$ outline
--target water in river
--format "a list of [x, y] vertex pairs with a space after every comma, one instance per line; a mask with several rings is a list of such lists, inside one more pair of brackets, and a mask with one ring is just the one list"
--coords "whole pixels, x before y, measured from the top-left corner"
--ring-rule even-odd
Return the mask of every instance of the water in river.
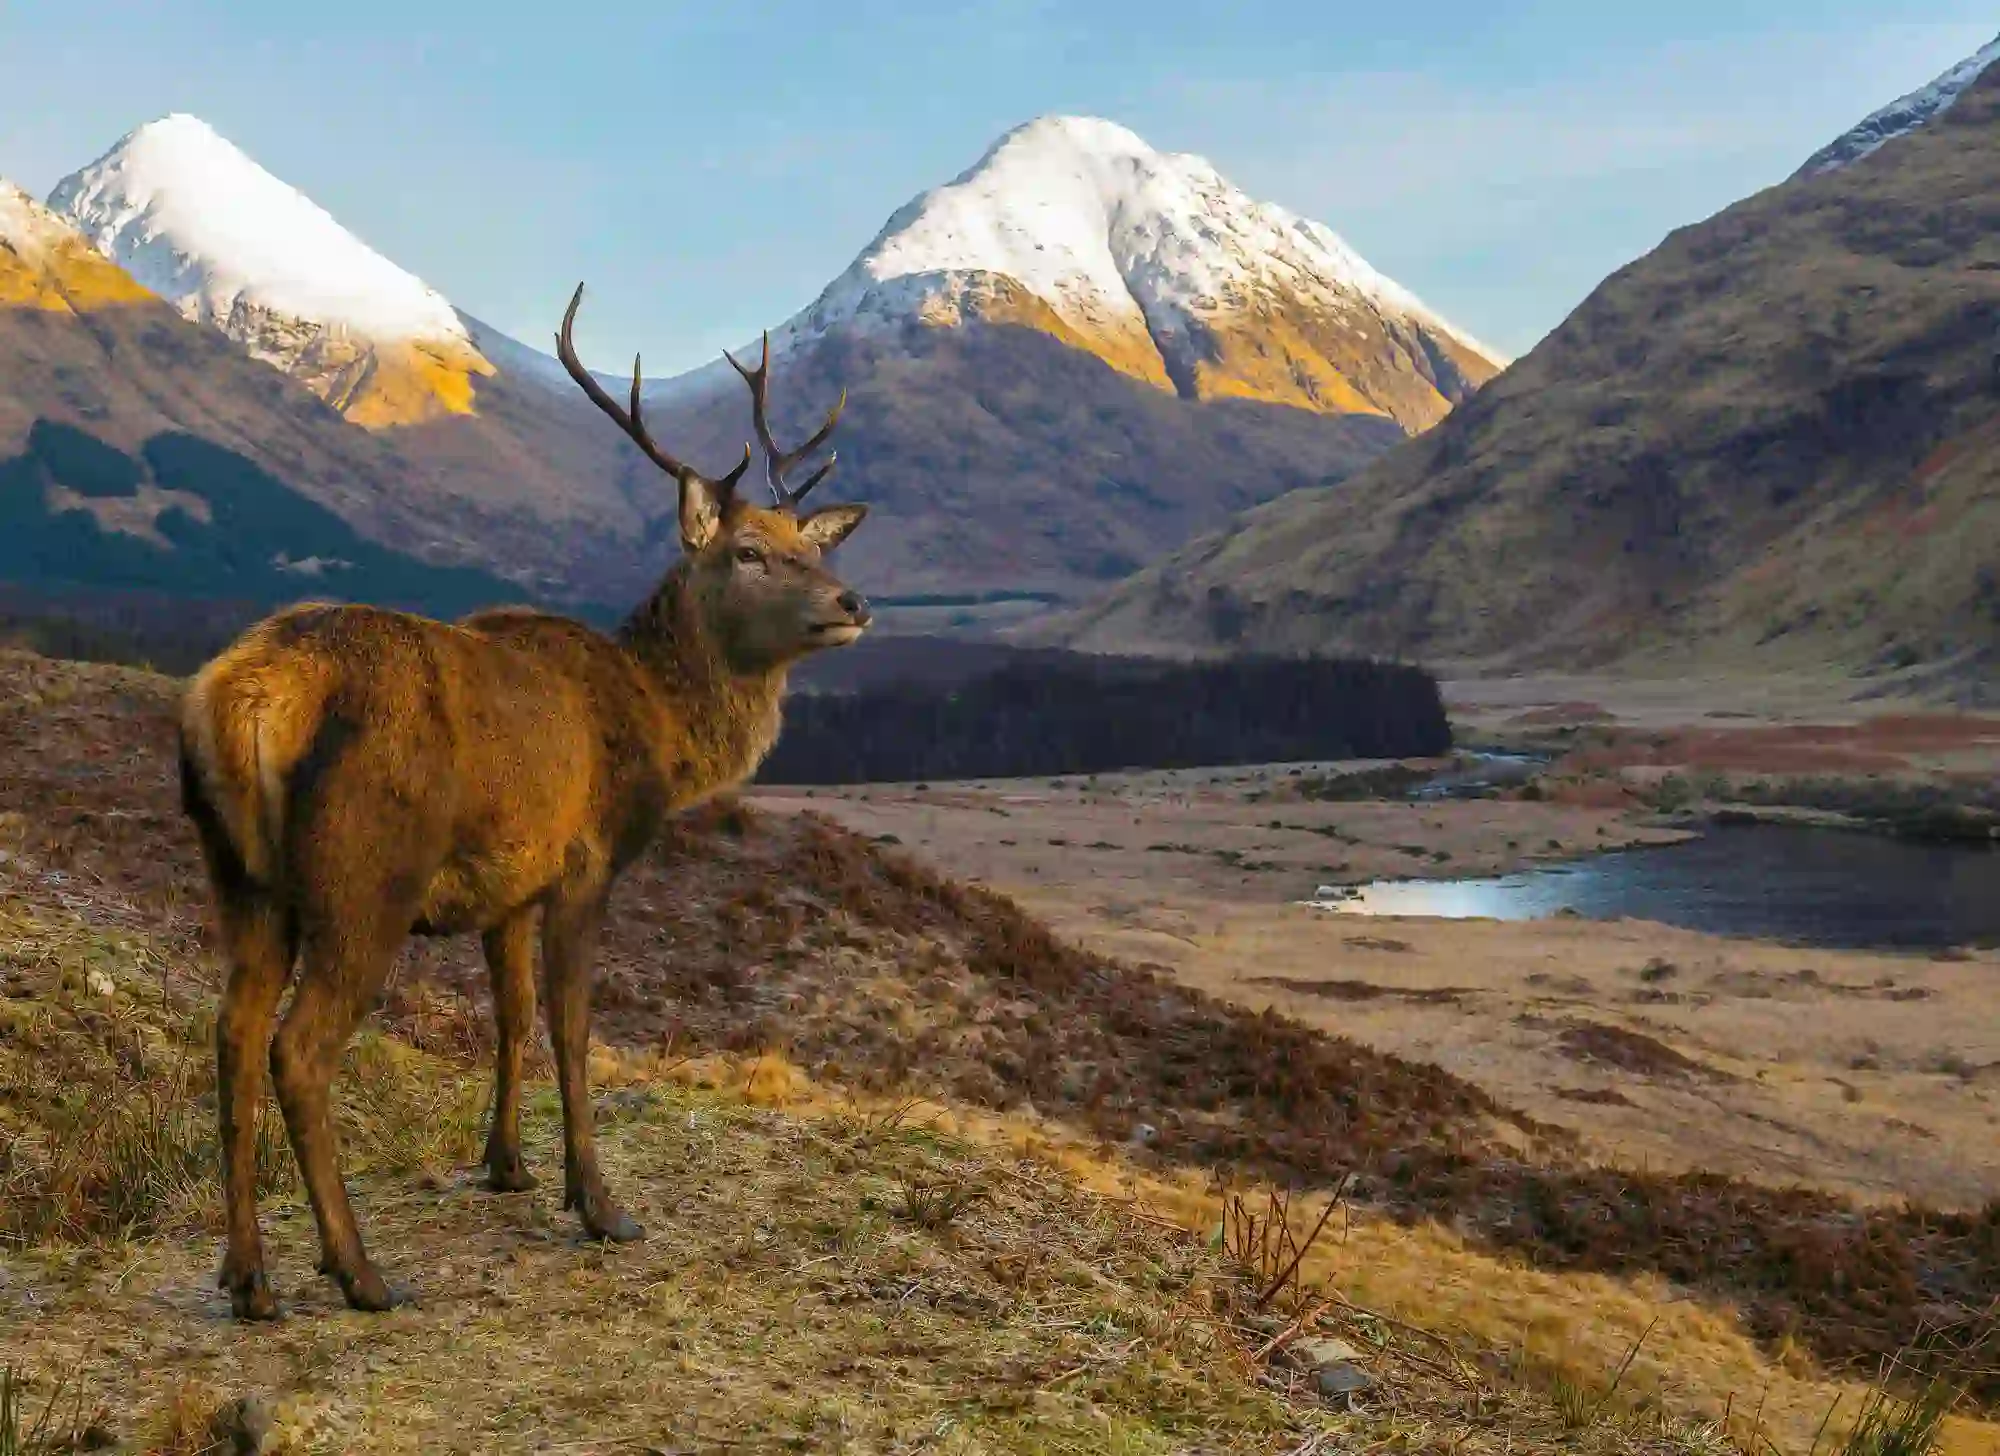
[[1640, 918], [1723, 935], [1767, 938], [1830, 946], [1920, 949], [2000, 942], [2000, 848], [1905, 841], [1856, 832], [1771, 826], [1721, 827], [1686, 843], [1624, 850], [1513, 874], [1480, 879], [1380, 881], [1316, 902], [1341, 913], [1516, 920], [1546, 917], [1568, 910], [1592, 919]]

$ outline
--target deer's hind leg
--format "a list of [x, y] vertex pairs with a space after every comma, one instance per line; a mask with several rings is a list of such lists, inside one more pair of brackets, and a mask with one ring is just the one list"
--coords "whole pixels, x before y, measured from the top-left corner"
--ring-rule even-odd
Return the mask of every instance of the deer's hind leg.
[[218, 919], [230, 968], [216, 1027], [218, 1119], [226, 1212], [226, 1251], [217, 1284], [228, 1292], [236, 1318], [258, 1320], [277, 1318], [280, 1309], [267, 1277], [257, 1213], [256, 1166], [257, 1118], [276, 1010], [293, 962], [295, 946], [287, 916], [270, 897], [244, 886], [222, 896]]
[[408, 907], [397, 916], [365, 915], [342, 925], [311, 925], [303, 933], [300, 983], [273, 1042], [271, 1060], [274, 1084], [321, 1236], [321, 1271], [334, 1277], [351, 1307], [381, 1312], [408, 1301], [407, 1293], [390, 1287], [369, 1261], [342, 1181], [330, 1115], [331, 1086], [347, 1042], [380, 991], [411, 919]]
[[527, 1191], [537, 1186], [537, 1179], [522, 1165], [519, 1122], [524, 1051], [535, 1013], [535, 908], [531, 906], [518, 911], [483, 935], [483, 946], [490, 973], [496, 1020], [496, 1070], [492, 1120], [484, 1156], [490, 1189], [505, 1192]]

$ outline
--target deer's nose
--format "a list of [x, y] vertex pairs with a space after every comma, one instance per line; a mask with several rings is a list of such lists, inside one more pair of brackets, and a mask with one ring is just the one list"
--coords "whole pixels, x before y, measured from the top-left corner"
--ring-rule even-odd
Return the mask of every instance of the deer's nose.
[[837, 600], [840, 607], [851, 617], [859, 619], [868, 616], [868, 608], [865, 599], [851, 589], [842, 593]]

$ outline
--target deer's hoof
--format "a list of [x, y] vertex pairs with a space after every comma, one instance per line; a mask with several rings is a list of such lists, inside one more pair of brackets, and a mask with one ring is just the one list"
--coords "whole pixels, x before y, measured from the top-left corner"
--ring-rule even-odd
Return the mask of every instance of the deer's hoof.
[[525, 1168], [518, 1157], [489, 1160], [486, 1186], [490, 1191], [507, 1193], [528, 1192], [539, 1186], [539, 1180]]
[[335, 1276], [350, 1307], [363, 1312], [382, 1313], [414, 1302], [414, 1296], [406, 1287], [388, 1284], [373, 1267], [365, 1267], [358, 1272], [338, 1271]]
[[646, 1237], [646, 1230], [628, 1214], [614, 1205], [607, 1205], [594, 1211], [586, 1207], [581, 1215], [586, 1235], [594, 1239], [618, 1243], [638, 1242]]
[[226, 1271], [218, 1282], [229, 1293], [233, 1317], [244, 1321], [272, 1321], [281, 1318], [281, 1308], [265, 1272], [259, 1268], [246, 1275], [233, 1277]]

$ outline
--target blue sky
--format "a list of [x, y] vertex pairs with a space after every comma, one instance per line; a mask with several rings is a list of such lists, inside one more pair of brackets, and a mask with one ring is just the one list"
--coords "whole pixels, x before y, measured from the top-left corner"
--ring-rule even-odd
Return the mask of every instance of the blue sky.
[[1246, 191], [1330, 223], [1374, 263], [1478, 336], [1522, 353], [1608, 274], [1681, 226], [1777, 180], [1855, 119], [1968, 55], [2000, 29], [1991, 7], [1840, 0], [1682, 0], [1668, 7], [1524, 0], [1428, 0], [1423, 5], [1257, 0], [845, 0], [616, 0], [525, 6], [452, 0], [346, 0], [339, 6], [175, 0], [0, 0], [0, 174], [40, 194], [137, 124], [174, 109], [194, 112], [470, 313], [543, 348], [576, 279], [592, 287], [577, 335], [585, 356], [609, 368], [643, 348], [649, 375], [701, 364], [807, 303], [907, 198], [964, 170], [1006, 127], [1051, 110], [1109, 115], [1164, 149], [1201, 152]]

